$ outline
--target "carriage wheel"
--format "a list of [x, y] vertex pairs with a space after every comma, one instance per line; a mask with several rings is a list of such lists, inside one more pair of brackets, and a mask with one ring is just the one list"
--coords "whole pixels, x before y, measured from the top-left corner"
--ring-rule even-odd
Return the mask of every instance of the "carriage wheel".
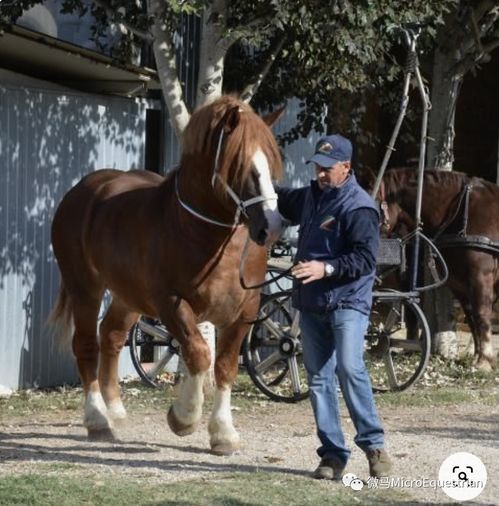
[[164, 326], [159, 322], [142, 316], [129, 332], [129, 345], [131, 358], [135, 368], [141, 379], [146, 385], [157, 388], [169, 383], [169, 377], [165, 369], [172, 359], [178, 355], [178, 345], [172, 336]]
[[374, 392], [393, 391], [401, 391], [409, 387], [419, 379], [425, 370], [430, 354], [430, 332], [425, 316], [416, 301], [411, 299], [375, 297], [369, 325], [366, 336], [364, 358], [371, 377]]
[[271, 399], [276, 401], [294, 403], [307, 398], [309, 393], [306, 381], [306, 375], [302, 359], [302, 348], [299, 330], [293, 335], [291, 331], [292, 321], [292, 312], [289, 293], [276, 293], [263, 296], [260, 311], [260, 317], [268, 316], [270, 317], [252, 326], [243, 347], [243, 355], [248, 373], [257, 388]]

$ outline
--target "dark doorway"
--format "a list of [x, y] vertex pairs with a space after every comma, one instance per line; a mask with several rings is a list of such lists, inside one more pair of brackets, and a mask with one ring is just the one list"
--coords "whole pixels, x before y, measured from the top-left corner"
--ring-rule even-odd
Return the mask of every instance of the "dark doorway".
[[145, 169], [160, 174], [163, 172], [163, 147], [164, 131], [163, 126], [162, 111], [157, 109], [147, 109], [146, 114], [146, 133], [145, 156]]

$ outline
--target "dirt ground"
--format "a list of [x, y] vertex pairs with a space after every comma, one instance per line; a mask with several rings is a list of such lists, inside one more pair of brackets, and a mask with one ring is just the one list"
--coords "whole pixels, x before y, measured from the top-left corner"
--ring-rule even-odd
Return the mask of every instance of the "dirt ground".
[[[214, 456], [208, 452], [207, 415], [198, 433], [184, 438], [175, 437], [168, 429], [163, 406], [140, 413], [130, 412], [128, 421], [118, 429], [119, 442], [87, 443], [79, 411], [36, 413], [27, 420], [9, 416], [0, 426], [0, 476], [32, 472], [79, 472], [124, 478], [131, 476], [162, 483], [203, 477], [208, 480], [227, 472], [273, 471], [308, 476], [317, 464], [314, 424], [308, 400], [292, 405], [256, 401], [247, 407], [234, 409], [235, 424], [241, 435], [243, 446], [239, 452], [229, 457]], [[481, 458], [488, 470], [488, 481], [485, 489], [473, 504], [499, 504], [499, 407], [473, 403], [435, 407], [381, 407], [380, 411], [387, 434], [387, 444], [395, 463], [394, 475], [407, 479], [416, 478], [437, 479], [441, 463], [450, 454], [462, 451], [473, 453]], [[414, 503], [454, 503], [441, 489], [405, 488], [404, 492], [414, 499]], [[354, 449], [347, 471], [365, 480], [368, 476], [367, 462], [359, 449]], [[351, 446], [354, 432], [347, 414], [343, 409], [343, 425]]]

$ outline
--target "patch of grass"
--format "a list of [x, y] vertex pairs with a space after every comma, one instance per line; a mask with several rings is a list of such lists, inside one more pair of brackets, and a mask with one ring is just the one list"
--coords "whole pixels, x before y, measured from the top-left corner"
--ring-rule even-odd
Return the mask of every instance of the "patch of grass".
[[101, 506], [131, 504], [137, 506], [146, 505], [183, 506], [192, 505], [207, 506], [211, 505], [224, 506], [280, 506], [297, 505], [306, 506], [347, 505], [351, 504], [366, 505], [407, 503], [408, 496], [397, 490], [373, 490], [366, 487], [360, 492], [345, 488], [341, 482], [318, 482], [309, 478], [288, 476], [280, 473], [254, 472], [252, 473], [230, 473], [207, 478], [202, 476], [198, 479], [164, 484], [149, 484], [147, 478], [138, 480], [112, 480], [101, 477], [79, 479], [70, 477], [54, 477], [31, 474], [14, 477], [5, 477], [0, 479], [0, 505], [4, 506], [26, 505], [39, 506], [56, 506], [97, 505]]
[[488, 387], [499, 386], [499, 368], [491, 372], [487, 372], [474, 368], [472, 361], [472, 357], [468, 357], [456, 360], [446, 360], [439, 356], [431, 356], [423, 376], [417, 385], [429, 387], [438, 386], [455, 386], [469, 388], [484, 388]]
[[488, 391], [487, 390], [465, 389], [453, 387], [435, 387], [431, 388], [416, 388], [401, 392], [387, 392], [382, 394], [376, 395], [376, 403], [381, 406], [435, 406], [447, 404], [455, 404], [479, 402], [488, 405], [497, 405], [499, 402], [499, 389]]
[[7, 398], [0, 398], [0, 421], [4, 416], [11, 415], [17, 415], [26, 417], [35, 412], [60, 411], [75, 411], [83, 409], [83, 392], [81, 388], [64, 386], [55, 389], [47, 390], [20, 390], [16, 392], [11, 396]]

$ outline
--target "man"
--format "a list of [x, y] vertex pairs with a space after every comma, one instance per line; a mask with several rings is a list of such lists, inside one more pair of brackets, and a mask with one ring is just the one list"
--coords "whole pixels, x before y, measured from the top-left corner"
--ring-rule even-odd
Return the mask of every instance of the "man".
[[300, 227], [296, 259], [292, 273], [295, 278], [295, 289], [293, 293], [293, 306], [301, 312], [300, 323], [302, 335], [304, 364], [307, 371], [311, 400], [321, 446], [316, 450], [321, 460], [313, 476], [319, 479], [341, 479], [351, 451], [346, 447], [341, 427], [337, 388], [337, 378], [356, 431], [355, 443], [366, 453], [371, 477], [386, 476], [392, 466], [384, 446], [384, 433], [376, 410], [369, 377], [363, 359], [364, 337], [370, 313], [377, 251], [379, 243], [379, 215], [374, 201], [358, 184], [351, 169], [352, 144], [342, 135], [330, 135], [319, 139], [313, 156], [307, 163], [314, 162], [316, 179], [311, 181], [310, 186], [298, 189], [277, 188], [279, 209], [282, 215]]

